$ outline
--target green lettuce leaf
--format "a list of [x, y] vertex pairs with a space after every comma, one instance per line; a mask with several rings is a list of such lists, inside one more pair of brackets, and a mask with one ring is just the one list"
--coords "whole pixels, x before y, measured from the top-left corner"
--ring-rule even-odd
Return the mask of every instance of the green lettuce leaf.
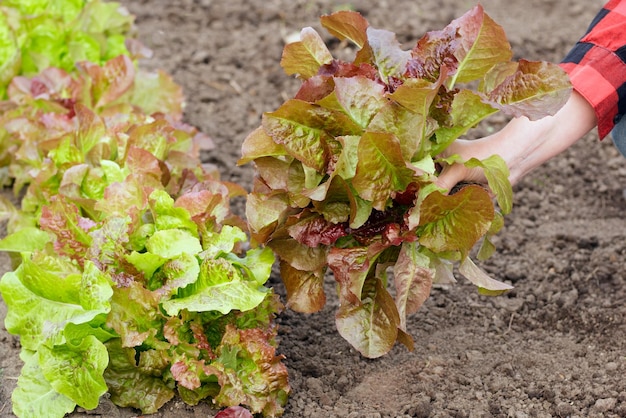
[[[16, 271], [6, 273], [0, 282], [0, 290], [9, 309], [4, 323], [8, 331], [21, 336], [21, 343], [24, 348], [35, 351], [42, 345], [63, 344], [65, 340], [63, 330], [68, 323], [81, 324], [96, 320], [102, 314], [107, 314], [111, 309], [109, 300], [113, 292], [109, 280], [90, 263], [86, 263], [86, 272], [81, 276], [71, 271], [65, 280], [60, 281], [58, 275], [68, 272], [68, 268], [52, 273], [48, 270], [56, 267], [49, 261], [45, 270], [26, 257]], [[34, 260], [39, 263], [43, 260], [39, 258]]]
[[137, 365], [136, 358], [137, 352], [132, 348], [124, 348], [119, 340], [113, 340], [105, 344], [111, 360], [104, 374], [107, 386], [111, 394], [111, 400], [120, 407], [131, 407], [139, 409], [145, 414], [151, 414], [156, 412], [166, 403], [174, 397], [175, 391], [162, 377], [163, 370], [160, 371], [148, 368], [143, 368]]
[[489, 229], [495, 213], [489, 194], [481, 186], [469, 185], [452, 195], [447, 196], [437, 192], [432, 193], [421, 203], [421, 209], [419, 243], [436, 253], [455, 251], [467, 254], [474, 245]]
[[16, 37], [8, 21], [9, 16], [0, 9], [0, 98], [4, 98], [7, 86], [14, 76], [18, 74], [21, 64], [21, 56]]
[[46, 379], [39, 364], [38, 356], [31, 353], [25, 363], [18, 379], [17, 388], [13, 391], [12, 396], [13, 412], [19, 417], [47, 417], [51, 418], [62, 417], [74, 410], [76, 406], [76, 402], [55, 390]]
[[240, 271], [236, 269], [224, 259], [206, 259], [201, 265], [200, 274], [197, 281], [180, 290], [177, 297], [163, 302], [161, 307], [171, 316], [176, 316], [181, 309], [200, 312], [211, 311], [218, 311], [225, 315], [232, 310], [246, 311], [254, 308], [262, 302], [266, 294], [266, 289], [257, 283], [245, 280]]
[[36, 227], [29, 227], [25, 228], [22, 228], [0, 240], [0, 251], [15, 252], [32, 252], [43, 249], [48, 242], [50, 242], [50, 237], [48, 233]]
[[84, 338], [79, 345], [66, 344], [52, 347], [42, 346], [39, 351], [39, 364], [44, 377], [57, 392], [68, 397], [77, 404], [87, 409], [95, 409], [98, 405], [100, 396], [107, 392], [107, 386], [102, 376], [110, 358], [106, 348], [93, 334]]

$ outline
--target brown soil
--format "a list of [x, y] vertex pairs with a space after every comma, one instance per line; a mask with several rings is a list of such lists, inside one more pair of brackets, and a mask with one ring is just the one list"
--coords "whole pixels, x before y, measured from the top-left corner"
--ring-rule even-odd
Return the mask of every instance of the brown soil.
[[[411, 318], [408, 328], [417, 341], [413, 353], [400, 346], [382, 358], [372, 361], [359, 356], [336, 332], [333, 318], [336, 302], [332, 300], [319, 314], [305, 315], [288, 311], [280, 316], [280, 351], [286, 356], [293, 392], [284, 416], [289, 418], [312, 417], [378, 418], [382, 417], [626, 417], [626, 197], [626, 160], [618, 154], [608, 139], [600, 143], [594, 132], [523, 180], [515, 189], [515, 206], [496, 242], [499, 251], [482, 267], [495, 277], [513, 283], [516, 290], [497, 298], [479, 296], [471, 285], [461, 282], [453, 286], [436, 288], [423, 308]], [[163, 68], [184, 86], [187, 98], [186, 120], [211, 136], [218, 146], [205, 160], [217, 165], [226, 179], [250, 186], [253, 167], [236, 167], [241, 142], [246, 134], [258, 126], [262, 112], [273, 110], [294, 94], [299, 82], [283, 74], [279, 64], [284, 38], [308, 25], [319, 29], [318, 17], [348, 3], [328, 0], [128, 0], [123, 2], [136, 17], [140, 38], [156, 55], [142, 65], [148, 68]], [[517, 57], [558, 61], [584, 32], [603, 0], [574, 0], [569, 2], [482, 0], [487, 13], [504, 27]], [[470, 0], [367, 0], [349, 3], [364, 14], [373, 26], [394, 31], [407, 48], [427, 30], [440, 29], [476, 4]], [[1, 328], [0, 333], [0, 417], [12, 417], [10, 395], [20, 368], [18, 339]], [[211, 417], [217, 412], [205, 404], [192, 408], [173, 400], [154, 417]], [[105, 401], [93, 414], [108, 417], [135, 417], [139, 412], [117, 408]], [[500, 117], [478, 127], [472, 135], [478, 137], [501, 127], [505, 120]], [[76, 411], [71, 417], [86, 417], [86, 412]], [[0, 303], [0, 318], [6, 314], [6, 307]], [[282, 293], [278, 277], [272, 283]]]

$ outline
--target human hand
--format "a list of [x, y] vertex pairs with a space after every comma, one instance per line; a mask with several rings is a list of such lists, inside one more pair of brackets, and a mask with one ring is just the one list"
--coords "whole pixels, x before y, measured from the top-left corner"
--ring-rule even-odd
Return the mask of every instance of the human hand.
[[[513, 119], [501, 130], [489, 136], [476, 140], [457, 140], [447, 148], [443, 157], [447, 157], [457, 153], [464, 162], [474, 157], [481, 160], [496, 154], [503, 158], [510, 172], [509, 181], [514, 184], [531, 171], [566, 149], [592, 129], [597, 122], [594, 110], [588, 102], [578, 93], [574, 91], [567, 102], [555, 115], [532, 121], [524, 117]], [[450, 190], [461, 181], [487, 183], [481, 168], [468, 169], [462, 164], [444, 165], [436, 183], [441, 187]]]
[[[469, 168], [464, 165], [459, 163], [451, 164], [442, 163], [442, 169], [436, 182], [438, 186], [449, 191], [461, 182], [477, 183], [487, 185], [487, 180], [481, 167]], [[447, 157], [457, 154], [464, 161], [474, 158], [482, 160], [498, 152], [491, 146], [489, 137], [477, 140], [467, 140], [459, 139], [449, 146], [439, 157]], [[493, 145], [497, 146], [497, 143]]]

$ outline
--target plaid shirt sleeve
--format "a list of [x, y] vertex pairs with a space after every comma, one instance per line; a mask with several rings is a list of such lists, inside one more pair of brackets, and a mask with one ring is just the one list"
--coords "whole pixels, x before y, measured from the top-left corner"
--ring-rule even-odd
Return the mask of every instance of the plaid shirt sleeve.
[[598, 131], [600, 139], [605, 137], [626, 112], [626, 0], [609, 0], [591, 23], [587, 32], [572, 49], [559, 65], [568, 73], [575, 90], [579, 92], [594, 108], [598, 122]]

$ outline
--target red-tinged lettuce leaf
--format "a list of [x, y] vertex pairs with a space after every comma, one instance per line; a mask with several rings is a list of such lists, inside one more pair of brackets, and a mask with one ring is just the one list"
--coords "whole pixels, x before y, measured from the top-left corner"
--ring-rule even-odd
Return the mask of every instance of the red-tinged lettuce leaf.
[[480, 121], [497, 112], [497, 109], [487, 103], [477, 94], [467, 89], [463, 89], [454, 96], [450, 112], [451, 121], [450, 126], [441, 126], [435, 131], [436, 139], [436, 144], [433, 145], [429, 153], [434, 156], [439, 154], [460, 137], [465, 134], [472, 128], [476, 126]]
[[[220, 224], [230, 215], [230, 205], [231, 189], [224, 183], [217, 181], [208, 180], [197, 184], [188, 191], [186, 191], [176, 199], [174, 206], [186, 210], [194, 221], [198, 224], [201, 222], [205, 222], [209, 216], [216, 222]], [[242, 195], [245, 195], [245, 191], [241, 191]]]
[[430, 294], [434, 273], [430, 266], [430, 258], [419, 251], [419, 247], [416, 243], [404, 242], [393, 270], [394, 274], [394, 283], [396, 290], [396, 295], [395, 300], [400, 319], [400, 329], [406, 331], [406, 319], [407, 315], [415, 313], [427, 299]]
[[262, 127], [258, 127], [245, 138], [243, 143], [241, 153], [242, 155], [238, 162], [238, 165], [246, 164], [253, 161], [258, 158], [270, 156], [274, 157], [287, 155], [287, 153], [282, 145], [276, 143], [270, 136], [266, 134]]
[[519, 67], [519, 62], [509, 61], [511, 62], [503, 62], [495, 65], [485, 74], [478, 87], [478, 92], [489, 92], [494, 90], [498, 86], [502, 84], [509, 77], [516, 73]]
[[106, 325], [120, 336], [120, 344], [124, 347], [135, 347], [140, 345], [150, 337], [154, 336], [161, 327], [165, 321], [158, 306], [158, 295], [148, 290], [138, 282], [130, 282], [124, 287], [117, 287], [111, 299], [111, 311], [107, 318]]
[[495, 211], [488, 192], [483, 187], [475, 185], [469, 185], [452, 195], [445, 195], [436, 191], [427, 196], [422, 203], [420, 209], [420, 218], [418, 232], [420, 244], [437, 253], [452, 251], [467, 254], [476, 242], [488, 231], [493, 220]]
[[[170, 371], [177, 383], [181, 387], [190, 391], [194, 391], [201, 387], [202, 385], [200, 378], [200, 374], [207, 374], [211, 372], [211, 369], [207, 368], [204, 360], [197, 360], [193, 358], [185, 357], [174, 362], [170, 368]], [[182, 393], [189, 393], [188, 391]]]
[[9, 86], [8, 91], [9, 99], [17, 103], [31, 102], [29, 104], [36, 108], [43, 105], [50, 105], [47, 103], [36, 103], [33, 99], [37, 98], [40, 99], [48, 98], [61, 104], [64, 99], [70, 101], [75, 100], [79, 97], [81, 86], [79, 82], [67, 72], [62, 69], [54, 67], [49, 67], [30, 78], [22, 76], [15, 77]]
[[386, 354], [392, 349], [396, 341], [400, 324], [400, 318], [394, 300], [378, 278], [370, 277], [364, 283], [361, 298], [362, 302], [356, 305], [347, 303], [341, 305], [336, 314], [336, 324], [339, 334], [364, 356], [370, 358], [376, 358]]
[[461, 263], [459, 267], [459, 272], [471, 282], [477, 286], [479, 293], [486, 295], [493, 296], [499, 295], [513, 288], [511, 285], [496, 280], [487, 275], [484, 271], [477, 267], [469, 257], [466, 257]]
[[323, 73], [309, 78], [303, 82], [296, 94], [294, 95], [294, 99], [302, 100], [307, 102], [314, 103], [322, 99], [334, 91], [334, 76], [337, 76], [333, 68], [338, 65], [337, 61], [333, 61], [330, 65], [323, 67]]
[[[329, 183], [326, 196], [329, 198], [318, 201], [312, 201], [314, 207], [316, 212], [322, 215], [325, 220], [333, 224], [343, 224], [349, 221], [351, 211], [349, 198], [347, 193], [350, 192], [346, 183], [341, 178], [334, 176], [331, 181], [327, 181], [324, 185]], [[343, 228], [347, 227], [347, 223]]]
[[292, 99], [288, 101], [275, 111], [263, 114], [263, 127], [268, 135], [277, 143], [283, 145], [286, 151], [305, 165], [316, 170], [321, 173], [325, 172], [330, 154], [328, 143], [334, 136], [358, 134], [361, 130], [348, 116], [341, 112], [325, 108], [299, 100]]
[[305, 212], [303, 212], [295, 223], [289, 225], [287, 229], [290, 236], [300, 243], [313, 248], [320, 246], [320, 245], [329, 246], [333, 244], [340, 238], [347, 235], [346, 225], [340, 224], [335, 224], [327, 221], [321, 216]]
[[288, 197], [285, 193], [275, 193], [269, 194], [251, 193], [248, 197], [246, 208], [246, 216], [249, 228], [254, 237], [260, 242], [265, 242], [266, 240], [276, 227], [278, 222], [289, 208]]
[[406, 75], [410, 78], [421, 79], [442, 84], [449, 75], [456, 72], [458, 65], [458, 61], [455, 52], [458, 47], [458, 33], [455, 27], [449, 26], [440, 31], [434, 31], [426, 33], [417, 43], [415, 47], [411, 50], [411, 58], [407, 64], [407, 70]]
[[449, 88], [458, 83], [465, 83], [476, 80], [481, 79], [490, 68], [499, 63], [509, 61], [512, 56], [511, 47], [501, 26], [494, 22], [484, 11], [483, 7], [479, 4], [459, 18], [452, 21], [450, 27], [455, 28], [458, 34], [456, 48], [454, 52], [458, 62], [457, 71], [447, 83]]
[[367, 34], [367, 29], [370, 25], [367, 21], [361, 14], [350, 11], [339, 11], [332, 14], [321, 16], [320, 21], [323, 27], [340, 40], [348, 40], [352, 42], [360, 49], [365, 47], [368, 41]]
[[242, 330], [228, 325], [218, 349], [218, 359], [211, 365], [221, 371], [222, 377], [218, 377], [221, 388], [219, 395], [214, 398], [220, 405], [229, 406], [245, 405], [254, 413], [261, 413], [265, 416], [278, 416], [282, 414], [291, 389], [288, 383], [288, 372], [282, 361], [282, 356], [276, 354], [276, 349], [270, 342], [276, 334], [275, 330], [264, 330], [256, 328]]
[[97, 144], [104, 141], [107, 142], [110, 140], [106, 134], [106, 128], [102, 120], [91, 110], [85, 106], [80, 104], [75, 104], [74, 110], [78, 124], [78, 128], [75, 133], [75, 140], [76, 146], [83, 156], [87, 156], [90, 150]]
[[147, 206], [148, 197], [138, 176], [129, 176], [122, 182], [114, 182], [105, 189], [103, 198], [95, 202], [94, 209], [108, 216], [123, 216], [137, 214], [141, 210]]
[[428, 137], [426, 132], [429, 109], [439, 91], [440, 83], [436, 83], [420, 78], [409, 78], [392, 93], [389, 96], [392, 100], [406, 108], [415, 114], [415, 118], [421, 121], [423, 126], [418, 132], [422, 133], [418, 136], [422, 140]]
[[463, 161], [457, 154], [439, 160], [448, 164], [455, 164], [453, 163], [463, 164], [469, 168], [475, 168], [479, 167], [483, 170], [484, 174], [487, 179], [489, 188], [496, 198], [500, 208], [505, 215], [511, 212], [513, 203], [513, 194], [512, 187], [509, 180], [509, 171], [505, 161], [498, 155], [493, 155], [483, 160], [472, 158], [467, 161]]
[[388, 102], [384, 96], [385, 90], [385, 86], [381, 83], [362, 76], [357, 76], [353, 77], [335, 77], [334, 80], [335, 87], [334, 92], [317, 102], [320, 105], [331, 109], [340, 110], [344, 112], [358, 125], [362, 128], [366, 128], [373, 117]]
[[160, 159], [155, 156], [152, 152], [132, 145], [129, 145], [124, 161], [124, 166], [125, 170], [139, 177], [139, 176], [147, 182], [146, 186], [158, 187], [163, 185], [162, 179], [166, 175], [163, 170], [166, 169], [162, 164]]
[[43, 207], [41, 212], [41, 216], [39, 221], [41, 229], [55, 235], [56, 239], [54, 243], [55, 249], [61, 254], [63, 254], [82, 263], [82, 257], [91, 244], [91, 238], [88, 233], [96, 225], [93, 221], [80, 215], [77, 207], [63, 199], [60, 195], [51, 197], [51, 203]]
[[182, 87], [176, 83], [170, 75], [162, 71], [152, 72], [144, 71], [140, 69], [134, 79], [134, 84], [130, 94], [129, 102], [138, 107], [145, 113], [149, 115], [156, 113], [162, 113], [168, 115], [176, 120], [180, 120], [182, 117], [184, 99], [183, 94]]
[[234, 406], [225, 409], [219, 412], [214, 418], [254, 418], [250, 411], [242, 407], [238, 406]]
[[339, 285], [339, 294], [340, 300], [352, 305], [359, 305], [361, 302], [361, 297], [364, 283], [369, 272], [372, 260], [368, 259], [368, 252], [367, 248], [361, 247], [353, 248], [331, 248], [328, 255], [327, 260], [328, 266], [333, 272], [334, 277]]
[[145, 414], [155, 413], [166, 403], [174, 397], [175, 391], [164, 381], [163, 376], [153, 369], [144, 369], [137, 365], [136, 357], [138, 352], [132, 348], [124, 348], [120, 340], [115, 339], [105, 343], [110, 357], [110, 363], [104, 374], [105, 380], [113, 402], [120, 407], [131, 407], [139, 409]]
[[296, 160], [290, 157], [286, 159], [275, 158], [271, 157], [259, 157], [254, 160], [256, 173], [256, 180], [264, 183], [269, 188], [273, 190], [298, 191], [305, 189], [305, 177], [302, 165]]
[[411, 57], [410, 51], [405, 51], [401, 49], [400, 44], [397, 40], [395, 34], [389, 31], [367, 27], [367, 40], [373, 56], [373, 62], [379, 73], [381, 79], [385, 82], [389, 82], [393, 78], [400, 77], [406, 70], [407, 64]]
[[319, 247], [313, 248], [300, 243], [292, 238], [283, 236], [274, 238], [267, 244], [279, 258], [285, 261], [298, 270], [309, 272], [318, 272], [322, 273], [325, 269], [327, 250], [325, 247]]
[[[336, 159], [332, 180], [329, 188], [334, 190], [327, 200], [334, 200], [338, 199], [343, 200], [347, 199], [347, 195], [339, 197], [337, 195], [345, 195], [346, 182], [337, 183], [337, 176], [344, 180], [349, 180], [353, 178], [356, 173], [356, 170], [358, 162], [358, 147], [361, 137], [362, 136], [341, 136], [336, 138], [341, 145], [341, 150]], [[341, 189], [345, 189], [342, 193]]]
[[412, 162], [422, 156], [429, 150], [431, 143], [429, 139], [434, 131], [437, 123], [432, 119], [428, 117], [424, 117], [422, 113], [413, 112], [395, 103], [390, 102], [377, 113], [368, 126], [368, 131], [377, 132], [391, 133], [398, 139], [404, 160]]
[[[563, 70], [557, 65], [552, 63], [520, 60], [515, 72], [509, 75], [490, 90], [485, 91], [486, 97], [485, 102], [509, 115], [516, 117], [525, 116], [532, 120], [538, 119], [555, 113], [562, 107], [569, 97], [572, 87]], [[496, 70], [491, 77], [503, 78], [501, 74]], [[487, 85], [495, 84], [492, 82]]]
[[340, 40], [349, 40], [355, 44], [359, 50], [355, 59], [355, 63], [367, 63], [373, 61], [373, 53], [368, 42], [368, 36], [367, 31], [369, 24], [365, 18], [359, 13], [351, 11], [339, 11], [332, 14], [321, 16], [320, 21], [323, 27]]
[[309, 78], [317, 74], [321, 66], [328, 64], [334, 59], [320, 36], [312, 27], [303, 28], [300, 34], [300, 41], [287, 44], [284, 49], [280, 64], [283, 68], [286, 74], [292, 75], [296, 74], [305, 79]]
[[320, 311], [326, 303], [326, 296], [323, 288], [324, 280], [324, 275], [319, 272], [315, 272], [301, 271], [294, 268], [288, 263], [281, 261], [280, 266], [280, 273], [287, 295], [287, 307], [297, 312], [308, 313], [314, 313]]
[[129, 137], [127, 143], [129, 148], [134, 147], [147, 151], [159, 160], [164, 160], [171, 145], [175, 141], [174, 134], [175, 130], [165, 119], [156, 119], [154, 122], [146, 124], [134, 126], [129, 132]]
[[121, 55], [108, 61], [102, 66], [85, 61], [78, 63], [77, 67], [82, 74], [88, 76], [91, 80], [91, 87], [90, 91], [92, 99], [92, 103], [88, 104], [96, 108], [100, 108], [117, 100], [131, 88], [134, 82], [135, 76], [135, 67], [130, 57], [126, 55]]
[[403, 157], [398, 139], [391, 134], [367, 132], [361, 138], [358, 149], [358, 163], [355, 176], [352, 180], [352, 184], [360, 197], [372, 202], [373, 207], [381, 211], [385, 209], [392, 192], [405, 190], [415, 174], [413, 170], [408, 167]]

